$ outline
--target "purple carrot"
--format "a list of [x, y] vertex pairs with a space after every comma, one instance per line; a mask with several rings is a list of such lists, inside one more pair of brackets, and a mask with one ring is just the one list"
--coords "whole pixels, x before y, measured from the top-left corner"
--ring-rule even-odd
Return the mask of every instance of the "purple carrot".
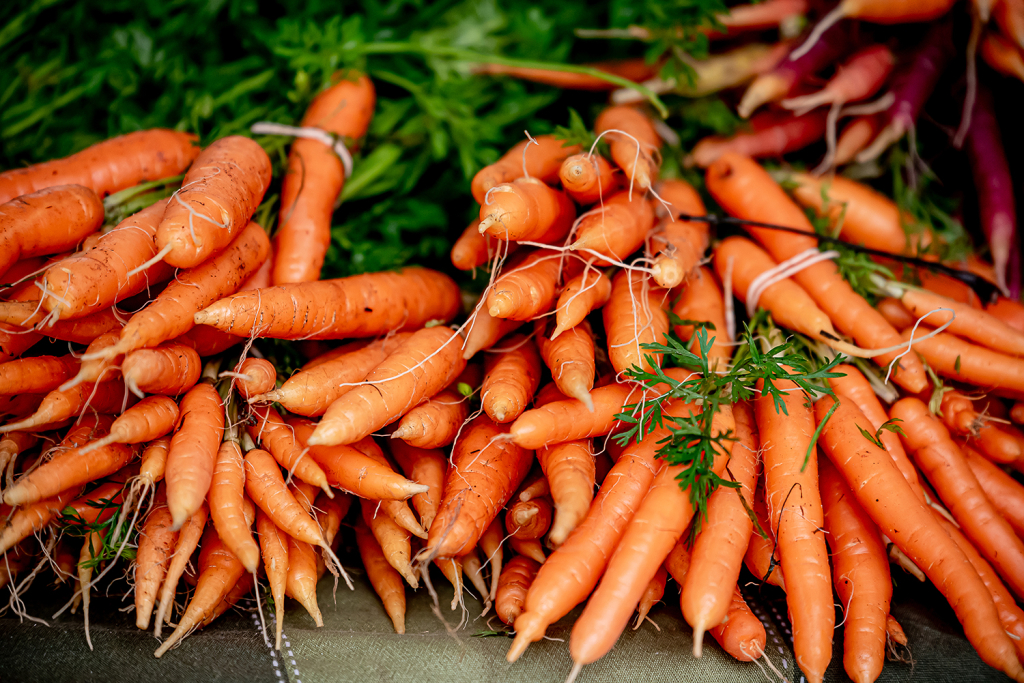
[[953, 56], [955, 50], [952, 35], [952, 25], [948, 21], [933, 25], [907, 67], [899, 71], [893, 76], [891, 90], [895, 100], [886, 113], [886, 124], [869, 147], [859, 154], [855, 160], [862, 162], [873, 160], [912, 129], [920, 113], [935, 87], [940, 76]]
[[998, 283], [1001, 289], [1015, 299], [1019, 298], [1021, 285], [1019, 264], [1010, 264], [1011, 257], [1020, 258], [1016, 248], [1017, 240], [1015, 198], [1010, 171], [994, 110], [991, 93], [983, 87], [979, 87], [966, 140], [966, 150], [973, 173], [980, 211], [980, 220], [989, 244]]
[[757, 108], [766, 103], [782, 99], [789, 95], [798, 84], [820, 71], [844, 55], [850, 46], [850, 35], [845, 27], [837, 25], [828, 29], [819, 41], [803, 54], [795, 58], [791, 55], [768, 73], [760, 76], [748, 87], [738, 107], [738, 112], [742, 118], [748, 118]]

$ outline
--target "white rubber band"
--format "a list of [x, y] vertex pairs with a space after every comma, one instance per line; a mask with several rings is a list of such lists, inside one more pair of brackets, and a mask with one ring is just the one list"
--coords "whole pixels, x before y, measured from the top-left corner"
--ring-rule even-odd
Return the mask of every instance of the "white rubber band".
[[820, 262], [836, 258], [841, 254], [833, 250], [821, 252], [815, 247], [806, 250], [768, 270], [762, 273], [753, 280], [748, 288], [746, 302], [748, 317], [752, 317], [756, 311], [759, 298], [766, 289], [776, 283], [804, 269]]
[[272, 135], [278, 135], [307, 138], [318, 141], [333, 149], [343, 164], [346, 179], [351, 176], [353, 169], [353, 160], [351, 154], [339, 136], [319, 128], [313, 127], [299, 127], [269, 122], [258, 122], [251, 126], [250, 131], [255, 134]]

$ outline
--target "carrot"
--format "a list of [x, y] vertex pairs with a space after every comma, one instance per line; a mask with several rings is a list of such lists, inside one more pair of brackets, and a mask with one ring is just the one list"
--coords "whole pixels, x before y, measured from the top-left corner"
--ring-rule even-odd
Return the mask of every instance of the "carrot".
[[[656, 475], [649, 491], [628, 523], [605, 569], [603, 577], [573, 628], [570, 644], [570, 652], [577, 667], [595, 662], [609, 652], [623, 631], [647, 586], [694, 516], [689, 487], [683, 491], [677, 478], [687, 466], [666, 464]], [[715, 415], [712, 431], [722, 435], [733, 431], [734, 423], [730, 405], [723, 405]], [[714, 452], [713, 472], [722, 473], [729, 458], [728, 449]]]
[[520, 178], [510, 182], [496, 185], [487, 191], [487, 197], [481, 201], [478, 230], [483, 234], [505, 241], [532, 241], [550, 243], [562, 240], [568, 233], [576, 217], [575, 205], [564, 192], [552, 188], [535, 178]]
[[528, 140], [518, 143], [496, 162], [485, 167], [476, 173], [471, 184], [471, 191], [478, 204], [485, 204], [488, 192], [494, 188], [523, 177], [536, 178], [545, 183], [557, 180], [560, 167], [565, 158], [580, 151], [576, 145], [565, 146], [565, 142], [549, 135], [535, 137], [537, 145]]
[[633, 630], [637, 630], [643, 623], [652, 608], [663, 598], [667, 581], [667, 573], [663, 565], [659, 567], [655, 575], [651, 580], [640, 599], [637, 609], [637, 618]]
[[358, 524], [356, 528], [356, 539], [362, 561], [368, 577], [374, 590], [381, 599], [386, 612], [393, 623], [396, 633], [405, 634], [405, 611], [406, 605], [403, 581], [401, 574], [390, 566], [379, 544], [364, 524]]
[[105, 351], [105, 355], [112, 356], [142, 348], [152, 347], [186, 333], [197, 323], [192, 320], [206, 306], [220, 298], [233, 292], [267, 259], [269, 248], [269, 241], [263, 229], [256, 223], [251, 223], [238, 234], [228, 247], [200, 265], [178, 274], [175, 278], [152, 303], [131, 318], [122, 331], [119, 343]]
[[219, 330], [202, 325], [192, 328], [184, 334], [174, 340], [193, 348], [202, 357], [206, 357], [218, 355], [230, 348], [246, 341], [243, 337], [227, 334]]
[[[328, 545], [335, 553], [340, 539], [339, 533], [343, 519], [350, 509], [353, 500], [351, 496], [345, 495], [329, 498], [321, 491], [316, 497], [315, 501], [314, 510], [318, 524], [322, 530], [324, 538]], [[328, 570], [322, 554], [317, 558], [317, 575], [319, 579]], [[313, 488], [307, 484], [305, 488]]]
[[908, 288], [903, 291], [900, 301], [916, 319], [938, 308], [951, 309], [952, 314], [945, 310], [931, 313], [926, 321], [929, 325], [938, 326], [949, 322], [948, 331], [998, 352], [1017, 357], [1024, 356], [1024, 334], [991, 315], [985, 312], [929, 291]]
[[[109, 434], [90, 443], [81, 449], [83, 455], [111, 444], [138, 444], [155, 441], [169, 434], [178, 422], [180, 413], [178, 405], [171, 399], [164, 396], [154, 396], [146, 398], [123, 412], [110, 426]], [[152, 475], [153, 468], [146, 468], [150, 486], [158, 479]], [[155, 457], [147, 447], [148, 456], [143, 455], [144, 462]], [[163, 469], [161, 465], [158, 473], [162, 476]], [[161, 444], [166, 455], [166, 444]]]
[[593, 498], [596, 475], [596, 464], [591, 442], [587, 440], [578, 440], [543, 448], [537, 450], [537, 458], [549, 483], [555, 512], [548, 538], [549, 543], [557, 548], [586, 516]]
[[140, 534], [134, 573], [135, 587], [136, 626], [144, 631], [148, 629], [158, 591], [162, 583], [168, 567], [178, 535], [172, 528], [172, 519], [161, 490], [160, 495], [161, 500], [148, 515]]
[[651, 280], [633, 271], [621, 271], [614, 278], [610, 299], [602, 310], [607, 338], [609, 359], [618, 376], [635, 366], [651, 371], [652, 367], [648, 358], [653, 359], [654, 364], [660, 366], [661, 358], [659, 354], [646, 351], [641, 345], [652, 343], [663, 343], [669, 328], [668, 316], [662, 307], [665, 292], [651, 285]]
[[528, 590], [540, 566], [535, 560], [521, 556], [515, 556], [502, 568], [495, 599], [495, 612], [501, 621], [507, 625], [512, 625], [522, 612]]
[[394, 421], [415, 405], [437, 393], [451, 382], [465, 367], [455, 332], [443, 326], [423, 329], [416, 332], [392, 354], [370, 372], [364, 382], [344, 394], [331, 405], [307, 442], [311, 446], [353, 443]]
[[7, 468], [8, 464], [20, 454], [31, 448], [38, 442], [38, 438], [35, 434], [28, 432], [16, 432], [5, 433], [0, 438], [0, 472]]
[[333, 495], [326, 475], [315, 459], [307, 456], [304, 447], [300, 445], [291, 426], [285, 423], [279, 414], [270, 406], [259, 406], [251, 409], [256, 422], [248, 425], [247, 430], [250, 436], [254, 441], [263, 445], [280, 465], [300, 480], [325, 491], [329, 497]]
[[43, 291], [42, 306], [56, 318], [68, 319], [81, 317], [99, 311], [146, 290], [152, 285], [170, 279], [174, 273], [174, 268], [161, 262], [146, 270], [133, 273], [136, 268], [143, 265], [157, 253], [155, 234], [168, 200], [160, 201], [123, 220], [112, 230], [102, 235], [93, 247], [73, 255], [49, 267], [42, 276]]
[[505, 534], [500, 511], [481, 536], [478, 546], [483, 558], [485, 565], [489, 565], [491, 576], [490, 588], [487, 598], [492, 604], [495, 599], [503, 566], [503, 558], [504, 554], [502, 546]]
[[534, 466], [524, 479], [522, 484], [516, 494], [515, 493], [512, 499], [523, 502], [528, 502], [541, 497], [548, 496], [550, 491], [547, 479], [541, 468]]
[[570, 245], [570, 249], [583, 252], [588, 260], [593, 259], [594, 265], [602, 267], [621, 262], [643, 245], [648, 234], [654, 226], [655, 217], [653, 205], [638, 195], [634, 197], [629, 191], [621, 191], [580, 217], [576, 224], [575, 241]]
[[262, 510], [256, 509], [256, 521], [261, 553], [263, 560], [268, 582], [275, 605], [275, 620], [276, 624], [275, 641], [275, 649], [280, 650], [283, 629], [284, 613], [284, 603], [289, 563], [287, 537]]
[[159, 595], [159, 606], [155, 620], [155, 634], [159, 639], [165, 620], [169, 624], [173, 614], [174, 598], [178, 584], [205, 529], [209, 514], [205, 501], [186, 521], [177, 532], [177, 538], [174, 551], [170, 558]]
[[459, 270], [470, 271], [487, 264], [499, 254], [509, 255], [517, 249], [518, 245], [513, 242], [505, 242], [479, 232], [479, 219], [474, 219], [455, 242], [452, 247], [450, 257], [453, 265]]
[[474, 308], [467, 323], [468, 327], [465, 333], [465, 339], [462, 344], [463, 359], [470, 360], [477, 352], [491, 347], [500, 339], [522, 326], [523, 321], [492, 317], [487, 311], [484, 294]]
[[363, 521], [378, 543], [387, 562], [396, 571], [414, 588], [418, 587], [418, 580], [411, 563], [412, 554], [411, 545], [411, 536], [408, 530], [402, 528], [383, 511], [378, 509], [377, 501], [362, 499], [361, 504], [361, 513]]
[[434, 563], [454, 588], [454, 593], [451, 605], [452, 612], [462, 603], [463, 585], [462, 581], [463, 571], [462, 562], [461, 558], [435, 558]]
[[[400, 439], [410, 446], [423, 449], [441, 448], [450, 444], [454, 441], [469, 412], [469, 397], [460, 393], [458, 387], [464, 383], [457, 378], [454, 387], [450, 386], [409, 411], [401, 419], [397, 427], [391, 434], [391, 439]], [[479, 377], [478, 365], [467, 366], [467, 371], [474, 368], [474, 374]], [[474, 387], [480, 380], [465, 384]]]
[[461, 307], [461, 297], [457, 285], [447, 275], [421, 268], [406, 268], [400, 271], [367, 274], [338, 279], [286, 285], [227, 296], [195, 314], [195, 324], [205, 324], [235, 335], [291, 339], [330, 339], [382, 335], [397, 329], [417, 329], [432, 320], [452, 320]]
[[312, 618], [317, 627], [323, 627], [323, 621], [316, 594], [317, 574], [316, 554], [313, 545], [304, 541], [300, 541], [289, 535], [286, 539], [288, 547], [288, 557], [289, 561], [286, 588], [286, 595], [293, 598], [303, 606]]
[[959, 444], [971, 470], [986, 496], [1019, 536], [1024, 536], [1024, 487], [1003, 470], [979, 454], [967, 444]]
[[1024, 81], [1024, 58], [1017, 47], [998, 32], [988, 31], [982, 39], [980, 47], [980, 54], [988, 65], [1002, 74]]
[[579, 205], [588, 205], [610, 196], [621, 189], [624, 181], [623, 175], [602, 156], [589, 153], [575, 154], [565, 159], [559, 171], [559, 178], [567, 194]]
[[23, 571], [29, 567], [34, 558], [35, 549], [34, 545], [26, 542], [13, 549], [4, 555], [3, 560], [0, 564], [0, 589], [12, 584], [12, 589], [15, 584], [15, 580]]
[[[1024, 360], [1008, 356], [970, 343], [950, 334], [942, 333], [928, 339], [919, 338], [930, 330], [922, 324], [915, 335], [913, 350], [926, 360], [931, 368], [939, 375], [985, 388], [999, 388], [1015, 398], [1024, 398]], [[907, 329], [901, 334], [904, 340], [910, 340], [912, 329]]]
[[439, 450], [418, 448], [401, 441], [391, 441], [390, 446], [390, 453], [402, 470], [413, 481], [428, 488], [427, 490], [414, 495], [411, 500], [419, 517], [421, 526], [425, 529], [429, 529], [440, 505], [447, 466], [447, 457]]
[[550, 499], [546, 497], [537, 497], [525, 502], [521, 500], [516, 501], [508, 508], [505, 518], [506, 529], [512, 537], [522, 540], [536, 540], [546, 534], [552, 521], [552, 504]]
[[698, 193], [691, 185], [681, 180], [665, 180], [658, 185], [657, 189], [662, 199], [670, 203], [669, 217], [662, 220], [651, 240], [655, 247], [655, 260], [652, 266], [652, 277], [659, 286], [670, 289], [680, 285], [698, 265], [709, 244], [709, 226], [705, 222], [681, 220], [678, 215], [705, 216], [707, 211]]
[[555, 304], [558, 279], [564, 273], [570, 277], [576, 273], [576, 261], [564, 262], [562, 256], [541, 250], [536, 250], [517, 262], [514, 267], [507, 269], [495, 280], [486, 297], [485, 304], [490, 315], [497, 318], [507, 318], [519, 321], [531, 320], [548, 311]]
[[[5, 200], [0, 206], [0, 276], [20, 259], [66, 251], [73, 248], [84, 238], [97, 230], [103, 221], [103, 203], [91, 189], [77, 185], [59, 185]], [[3, 185], [3, 174], [0, 174], [0, 189]]]
[[822, 505], [818, 487], [817, 464], [812, 452], [809, 461], [807, 455], [815, 428], [814, 416], [808, 399], [796, 383], [776, 380], [775, 385], [783, 394], [784, 413], [779, 413], [771, 395], [761, 395], [753, 401], [763, 454], [766, 485], [766, 500], [772, 529], [778, 540], [778, 551], [787, 588], [787, 603], [794, 634], [794, 647], [797, 663], [810, 681], [820, 681], [831, 655], [835, 615], [826, 541], [818, 531], [823, 525]]
[[607, 133], [603, 138], [607, 140], [612, 159], [629, 180], [630, 188], [635, 184], [641, 191], [649, 189], [657, 178], [659, 164], [654, 159], [661, 145], [661, 140], [649, 119], [637, 109], [625, 106], [611, 106], [602, 111], [595, 121], [594, 128], [597, 134]]
[[724, 26], [725, 30], [721, 35], [717, 30], [708, 31], [709, 37], [729, 36], [742, 31], [755, 31], [781, 27], [785, 22], [806, 12], [809, 4], [801, 0], [767, 0], [756, 5], [743, 5], [730, 8], [729, 12], [716, 15], [716, 19]]
[[[956, 613], [968, 637], [983, 660], [1019, 680], [1024, 679], [1024, 670], [1018, 661], [1013, 644], [1004, 632], [987, 589], [962, 552], [944, 531], [929, 508], [916, 498], [911, 488], [888, 454], [863, 437], [859, 429], [870, 430], [870, 423], [851, 402], [841, 402], [823, 427], [820, 442], [829, 458], [841, 472], [861, 506], [885, 535], [896, 543], [942, 592]], [[815, 404], [815, 412], [820, 420], [835, 405], [831, 397], [824, 397]]]
[[1024, 331], [1024, 305], [1011, 299], [1000, 296], [994, 301], [985, 306], [986, 311], [1011, 327], [1019, 331]]
[[132, 392], [141, 398], [145, 394], [159, 394], [169, 396], [177, 396], [191, 389], [199, 379], [202, 369], [202, 362], [198, 353], [187, 345], [172, 341], [153, 348], [138, 349], [127, 354], [121, 368], [125, 383]]
[[759, 474], [760, 462], [757, 428], [751, 407], [746, 403], [738, 403], [732, 406], [735, 431], [731, 452], [732, 456], [724, 477], [739, 484], [739, 489], [721, 486], [712, 493], [707, 502], [707, 512], [692, 548], [691, 565], [686, 582], [682, 589], [681, 606], [685, 619], [693, 627], [694, 656], [700, 656], [703, 633], [726, 619], [747, 547], [753, 530], [753, 524], [747, 512], [753, 504], [753, 494]]
[[270, 392], [275, 388], [277, 375], [274, 365], [267, 359], [251, 357], [243, 360], [235, 369], [235, 386], [243, 398], [248, 399]]
[[891, 297], [882, 298], [875, 307], [882, 313], [886, 320], [898, 330], [903, 331], [913, 326], [916, 321], [910, 314], [898, 299]]
[[[274, 285], [318, 280], [323, 262], [330, 243], [331, 218], [345, 181], [344, 165], [332, 148], [318, 140], [296, 138], [292, 143], [285, 176], [282, 182], [280, 221], [275, 237], [275, 254], [272, 279]], [[302, 127], [316, 127], [345, 139], [348, 146], [365, 135], [372, 119], [376, 98], [373, 84], [366, 75], [351, 78], [345, 77], [318, 94], [309, 105], [301, 123]]]
[[799, 150], [822, 139], [826, 131], [827, 117], [825, 111], [813, 111], [801, 116], [794, 116], [780, 112], [770, 111], [755, 115], [751, 122], [752, 131], [741, 131], [729, 137], [709, 136], [697, 143], [684, 163], [688, 166], [696, 165], [705, 169], [727, 154], [737, 154], [755, 158], [775, 157]]
[[[515, 67], [499, 64], [481, 64], [474, 68], [474, 73], [504, 74], [523, 80], [546, 84], [563, 89], [574, 90], [597, 91], [611, 90], [615, 85], [592, 75], [545, 69], [522, 67]], [[584, 65], [635, 81], [642, 81], [656, 73], [656, 65], [649, 64], [643, 59], [628, 59], [624, 60], [607, 61]]]
[[[671, 311], [681, 319], [706, 323], [710, 345], [707, 354], [710, 362], [715, 366], [721, 362], [728, 362], [731, 358], [734, 347], [729, 344], [725, 314], [723, 294], [710, 269], [701, 265], [696, 270], [694, 276], [687, 281]], [[687, 347], [699, 355], [700, 349], [695, 338], [695, 325], [675, 325], [675, 332], [682, 340], [691, 342]]]
[[857, 155], [867, 148], [883, 126], [882, 116], [877, 114], [856, 117], [844, 128], [837, 141], [832, 159], [827, 159], [815, 172], [829, 170], [833, 165], [840, 166], [852, 162]]
[[241, 562], [235, 557], [213, 527], [204, 533], [199, 559], [199, 577], [193, 597], [173, 632], [153, 654], [159, 658], [200, 624], [205, 621], [243, 576], [245, 569]]
[[546, 554], [543, 546], [537, 539], [523, 539], [512, 536], [507, 539], [510, 548], [517, 555], [526, 557], [531, 559], [539, 564], [543, 564], [546, 559]]
[[344, 353], [311, 367], [304, 368], [286, 380], [280, 388], [260, 395], [252, 400], [260, 402], [277, 402], [293, 413], [305, 416], [322, 415], [332, 403], [354, 384], [364, 380], [369, 372], [383, 361], [412, 335], [407, 332], [399, 332]]
[[552, 332], [551, 339], [555, 339], [562, 333], [579, 325], [590, 312], [604, 306], [610, 297], [612, 290], [612, 281], [605, 273], [588, 266], [583, 272], [567, 281], [557, 301], [556, 314], [556, 326]]
[[4, 526], [0, 531], [0, 554], [4, 553], [34, 533], [46, 527], [49, 522], [62, 513], [68, 503], [78, 495], [81, 487], [76, 487], [63, 491], [53, 497], [31, 504], [18, 507], [9, 516]]
[[481, 389], [481, 403], [484, 410], [491, 419], [498, 423], [511, 422], [518, 418], [532, 400], [540, 381], [541, 361], [536, 345], [530, 338], [522, 335], [518, 335], [505, 339], [502, 350], [492, 350], [485, 359], [486, 372]]
[[174, 520], [173, 528], [178, 529], [201, 507], [209, 490], [217, 458], [218, 449], [223, 437], [225, 415], [221, 400], [216, 390], [208, 383], [200, 383], [191, 389], [181, 401], [178, 427], [171, 441], [166, 460], [165, 473], [168, 506]]
[[886, 651], [886, 621], [892, 595], [892, 586], [885, 546], [874, 524], [859, 505], [834, 465], [825, 458], [819, 461], [820, 487], [824, 510], [826, 537], [832, 552], [835, 589], [841, 600], [845, 616], [844, 645], [844, 667], [851, 679], [868, 683], [875, 681], [881, 673]]
[[487, 528], [527, 474], [532, 463], [533, 453], [510, 442], [494, 439], [508, 432], [506, 428], [496, 425], [485, 416], [479, 416], [465, 428], [462, 436], [456, 443], [451, 456], [451, 465], [446, 475], [444, 492], [438, 512], [430, 526], [425, 556], [431, 558], [448, 558], [463, 554], [476, 545]]
[[[708, 188], [714, 198], [733, 216], [755, 220], [759, 217], [770, 217], [774, 223], [793, 227], [809, 233], [807, 238], [749, 226], [747, 231], [766, 247], [773, 258], [781, 262], [817, 246], [812, 227], [803, 213], [761, 167], [751, 159], [728, 153], [709, 167], [706, 179]], [[900, 344], [899, 336], [889, 323], [861, 297], [855, 294], [840, 274], [835, 264], [822, 262], [803, 269], [792, 278], [807, 291], [840, 332], [851, 335], [863, 348], [886, 348]], [[893, 376], [894, 381], [913, 393], [925, 391], [927, 382], [922, 363], [912, 354], [902, 356]], [[876, 357], [877, 364], [886, 365], [897, 356], [895, 352]]]
[[[594, 589], [625, 529], [651, 485], [657, 469], [655, 458], [659, 442], [669, 434], [667, 428], [655, 428], [638, 444], [629, 445], [615, 463], [601, 487], [586, 517], [543, 564], [528, 594], [524, 613], [515, 621], [516, 637], [506, 657], [511, 662], [519, 658], [531, 642], [542, 639], [548, 626], [567, 614]], [[691, 414], [690, 406], [675, 401], [663, 406], [665, 414], [679, 416]], [[629, 606], [630, 614], [636, 603]]]
[[1019, 0], [998, 0], [993, 6], [993, 16], [1002, 34], [1016, 43], [1018, 47], [1024, 48], [1024, 7]]
[[710, 630], [711, 634], [727, 653], [739, 661], [754, 661], [763, 655], [767, 639], [764, 624], [752, 613], [737, 586], [734, 590], [726, 621], [722, 624]]
[[[427, 533], [423, 526], [419, 523], [407, 502], [402, 500], [380, 500], [377, 507], [400, 526], [418, 538], [427, 539]], [[383, 451], [376, 443], [372, 437], [366, 437], [352, 445], [355, 449], [393, 472], [395, 471], [391, 461], [384, 455]]]
[[156, 242], [159, 249], [156, 257], [177, 268], [195, 268], [212, 256], [222, 251], [244, 231], [269, 186], [271, 178], [271, 161], [262, 148], [249, 137], [229, 136], [217, 140], [199, 154], [183, 179], [182, 187], [168, 204], [156, 232]]
[[[330, 485], [352, 493], [360, 497], [376, 500], [404, 500], [420, 493], [428, 491], [429, 487], [406, 479], [387, 467], [379, 464], [351, 446], [341, 445], [337, 446], [309, 446], [309, 454], [322, 468]], [[289, 418], [288, 425], [294, 430], [295, 438], [304, 448], [315, 427], [311, 422]]]
[[19, 359], [0, 364], [0, 394], [11, 394], [48, 393], [58, 388], [68, 379], [75, 375], [79, 367], [79, 361], [73, 355], [64, 356], [39, 356], [31, 358]]
[[892, 52], [885, 45], [871, 45], [853, 54], [846, 62], [837, 68], [836, 75], [831, 78], [823, 89], [812, 94], [804, 95], [784, 100], [781, 104], [784, 108], [803, 113], [821, 105], [841, 106], [846, 103], [868, 98], [877, 92], [884, 84], [895, 62]]
[[917, 463], [968, 537], [979, 547], [979, 551], [992, 563], [1016, 594], [1024, 595], [1024, 543], [1015, 535], [1011, 526], [998, 512], [988, 499], [959, 449], [951, 439], [947, 430], [929, 411], [927, 405], [915, 398], [905, 398], [893, 405], [891, 414], [900, 420], [905, 435], [901, 437]]
[[942, 395], [941, 415], [943, 422], [950, 431], [962, 437], [971, 438], [980, 450], [991, 460], [1001, 463], [1013, 463], [1024, 456], [1024, 434], [1011, 425], [1000, 425], [987, 421], [987, 415], [978, 413], [969, 399], [955, 391], [947, 391]]
[[260, 550], [253, 538], [243, 511], [245, 473], [243, 467], [243, 458], [240, 446], [234, 441], [228, 440], [220, 444], [209, 495], [210, 515], [219, 536], [228, 549], [238, 558], [247, 572], [255, 573], [260, 559]]
[[278, 464], [268, 452], [258, 449], [252, 449], [245, 456], [245, 489], [252, 501], [272, 519], [276, 526], [296, 540], [326, 548], [321, 530], [286, 485]]

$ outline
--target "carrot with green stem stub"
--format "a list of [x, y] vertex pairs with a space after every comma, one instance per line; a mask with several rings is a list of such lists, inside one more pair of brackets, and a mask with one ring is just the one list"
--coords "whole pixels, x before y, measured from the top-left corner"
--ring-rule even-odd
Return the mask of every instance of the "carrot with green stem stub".
[[891, 539], [923, 570], [947, 599], [964, 628], [966, 635], [982, 659], [1017, 680], [1024, 680], [1024, 669], [1018, 661], [1014, 646], [1004, 631], [989, 592], [962, 552], [944, 531], [930, 508], [917, 498], [887, 452], [862, 436], [872, 425], [851, 402], [835, 403], [831, 397], [824, 397], [815, 404], [815, 413], [819, 419], [832, 412], [821, 431], [820, 444], [846, 480], [858, 502], [885, 535]]
[[535, 178], [545, 183], [556, 181], [563, 160], [579, 151], [579, 147], [575, 145], [565, 146], [565, 142], [551, 135], [541, 135], [518, 143], [496, 162], [485, 167], [476, 173], [471, 183], [471, 191], [478, 204], [485, 204], [489, 191], [498, 186], [524, 177]]
[[299, 479], [323, 490], [329, 497], [333, 496], [326, 475], [315, 459], [308, 456], [305, 449], [295, 437], [294, 429], [283, 420], [276, 410], [269, 406], [254, 406], [251, 413], [256, 420], [247, 426], [248, 435], [256, 442], [260, 443], [289, 474], [289, 480], [292, 475]]
[[533, 399], [534, 394], [539, 385], [541, 372], [541, 360], [534, 340], [522, 335], [516, 335], [503, 340], [502, 349], [492, 349], [485, 358], [485, 374], [481, 388], [481, 404], [483, 409], [492, 420], [499, 423], [511, 422], [520, 416]]
[[590, 410], [594, 407], [589, 393], [593, 390], [596, 373], [595, 348], [594, 336], [588, 323], [585, 321], [553, 340], [547, 336], [544, 326], [538, 325], [539, 330], [535, 337], [543, 360], [551, 372], [553, 382], [566, 397], [576, 398], [584, 403]]
[[218, 450], [223, 437], [225, 416], [223, 404], [216, 390], [208, 383], [202, 382], [191, 389], [181, 401], [178, 427], [172, 438], [166, 461], [165, 472], [168, 506], [174, 519], [174, 528], [179, 529], [202, 505], [210, 488]]

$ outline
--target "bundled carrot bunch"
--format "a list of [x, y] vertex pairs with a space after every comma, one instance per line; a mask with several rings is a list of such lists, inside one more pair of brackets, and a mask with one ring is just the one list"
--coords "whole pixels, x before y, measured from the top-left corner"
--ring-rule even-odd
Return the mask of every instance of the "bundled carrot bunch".
[[[157, 657], [246, 597], [269, 585], [279, 647], [286, 596], [296, 599], [322, 625], [315, 586], [325, 571], [349, 580], [336, 551], [344, 525], [352, 526], [364, 569], [399, 633], [404, 632], [405, 587], [432, 589], [431, 565], [456, 588], [452, 610], [464, 605], [464, 580], [515, 634], [507, 659], [514, 661], [553, 624], [587, 599], [569, 644], [576, 671], [609, 653], [637, 610], [640, 623], [674, 578], [699, 657], [706, 633], [741, 662], [767, 659], [765, 630], [738, 590], [741, 568], [787, 591], [797, 662], [809, 681], [820, 681], [831, 659], [838, 593], [845, 623], [844, 666], [855, 681], [876, 680], [889, 643], [908, 644], [890, 611], [890, 562], [943, 591], [983, 660], [1017, 680], [1024, 680], [1024, 614], [1015, 601], [1024, 591], [1024, 488], [1005, 470], [1024, 463], [1023, 405], [1024, 369], [1024, 306], [1004, 296], [984, 304], [958, 277], [1004, 282], [1005, 269], [978, 261], [934, 267], [922, 257], [896, 277], [886, 268], [941, 240], [925, 230], [910, 239], [893, 201], [854, 180], [785, 172], [784, 187], [737, 140], [700, 143], [693, 151], [710, 198], [748, 235], [711, 232], [712, 218], [696, 188], [661, 171], [666, 126], [622, 102], [603, 109], [585, 143], [553, 135], [529, 137], [471, 181], [479, 214], [451, 250], [455, 268], [489, 273], [482, 295], [464, 312], [460, 287], [444, 273], [417, 267], [332, 280], [319, 279], [347, 166], [334, 141], [354, 145], [367, 130], [375, 103], [371, 82], [343, 79], [315, 99], [291, 148], [274, 243], [253, 219], [272, 180], [272, 163], [259, 144], [241, 135], [223, 138], [200, 150], [185, 134], [150, 130], [107, 141], [67, 159], [0, 174], [1, 303], [0, 464], [5, 467], [2, 579], [18, 595], [47, 565], [72, 578], [88, 624], [90, 590], [130, 548], [136, 619], [141, 629], [176, 624]], [[826, 26], [824, 39], [754, 82], [740, 106], [747, 112], [783, 97], [797, 111], [869, 97], [883, 85], [894, 60], [886, 48], [864, 46], [821, 94], [798, 93], [798, 83], [853, 48], [852, 38]], [[311, 342], [308, 363], [290, 376], [254, 352], [257, 338]], [[105, 230], [103, 217], [123, 200], [181, 173], [180, 187]], [[772, 0], [735, 16], [732, 28], [760, 27], [803, 10]], [[30, 347], [47, 336], [86, 347], [67, 356], [31, 356]], [[851, 276], [849, 245], [866, 245], [878, 253]], [[848, 244], [822, 240], [811, 219], [828, 224]], [[181, 615], [174, 608], [181, 583], [194, 585]], [[80, 549], [71, 547], [69, 528], [85, 537]], [[840, 15], [872, 17], [843, 3]]]

